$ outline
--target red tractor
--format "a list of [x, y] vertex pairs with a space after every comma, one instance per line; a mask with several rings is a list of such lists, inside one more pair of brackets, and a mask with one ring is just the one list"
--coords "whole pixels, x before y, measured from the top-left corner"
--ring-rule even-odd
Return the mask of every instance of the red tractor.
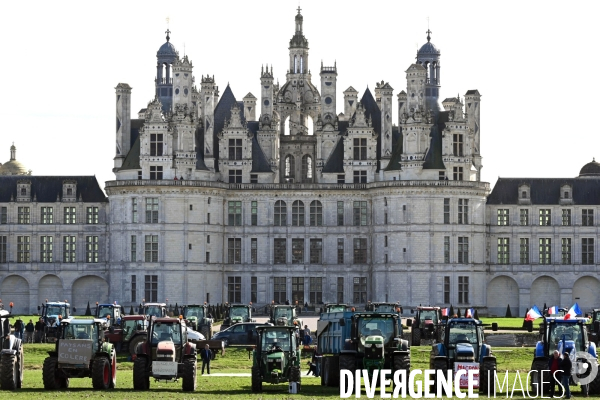
[[112, 326], [105, 332], [105, 336], [109, 341], [115, 345], [118, 352], [125, 351], [129, 352], [129, 353], [134, 356], [137, 345], [147, 339], [148, 320], [142, 315], [129, 315], [121, 317], [121, 324]]
[[419, 346], [422, 339], [434, 340], [439, 343], [441, 330], [439, 328], [441, 317], [440, 307], [424, 307], [420, 306], [416, 308], [416, 314], [411, 327], [411, 346]]

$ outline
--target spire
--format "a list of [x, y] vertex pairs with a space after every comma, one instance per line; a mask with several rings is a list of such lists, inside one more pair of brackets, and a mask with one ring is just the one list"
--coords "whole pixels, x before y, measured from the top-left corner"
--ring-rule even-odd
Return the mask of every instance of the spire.
[[11, 156], [10, 157], [10, 161], [12, 161], [16, 160], [16, 147], [14, 145], [14, 141], [12, 145], [10, 148], [10, 152]]
[[298, 12], [298, 13], [295, 18], [296, 24], [296, 33], [298, 34], [302, 34], [302, 28], [303, 18], [301, 14], [301, 9], [299, 6], [297, 10]]
[[166, 35], [166, 39], [168, 43], [170, 39], [170, 34], [171, 32], [168, 28], [166, 32], [165, 31]]
[[430, 35], [432, 33], [428, 27], [427, 33], [426, 31], [427, 35], [427, 40], [429, 43], [431, 38]]

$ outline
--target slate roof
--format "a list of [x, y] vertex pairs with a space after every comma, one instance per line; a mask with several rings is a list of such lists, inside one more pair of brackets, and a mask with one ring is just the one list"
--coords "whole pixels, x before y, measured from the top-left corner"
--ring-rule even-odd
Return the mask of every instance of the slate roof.
[[[343, 136], [340, 136], [335, 148], [332, 151], [324, 167], [323, 168], [322, 173], [344, 173], [343, 162], [344, 149], [343, 146]], [[339, 132], [342, 132], [341, 127]], [[339, 128], [339, 122], [338, 125]]]
[[401, 165], [400, 165], [402, 150], [403, 152], [403, 143], [402, 139], [401, 128], [394, 126], [392, 129], [392, 136], [393, 140], [392, 149], [392, 154], [390, 158], [390, 161], [387, 166], [385, 170], [388, 171], [397, 170], [401, 170]]
[[560, 198], [560, 189], [562, 185], [567, 184], [571, 185], [572, 189], [572, 199], [574, 204], [579, 205], [596, 205], [600, 204], [600, 177], [598, 178], [504, 178], [499, 178], [492, 191], [487, 199], [487, 204], [518, 204], [519, 192], [519, 186], [523, 184], [529, 185], [530, 189], [530, 196], [531, 204], [538, 205], [558, 205]]
[[480, 93], [476, 89], [474, 90], [468, 90], [465, 95], [480, 95]]
[[423, 169], [444, 169], [446, 168], [443, 162], [442, 155], [442, 133], [446, 126], [446, 122], [448, 122], [448, 118], [449, 112], [442, 111], [444, 112], [438, 112], [436, 116], [436, 122], [432, 127], [430, 133], [430, 145], [429, 150], [425, 157], [425, 161], [423, 165]]
[[62, 197], [64, 180], [74, 180], [77, 182], [76, 193], [76, 198], [82, 197], [83, 202], [108, 202], [108, 199], [100, 187], [98, 182], [95, 176], [0, 176], [0, 202], [4, 203], [9, 202], [12, 196], [13, 200], [17, 198], [17, 181], [22, 180], [27, 180], [31, 182], [31, 199], [35, 196], [37, 202], [56, 202], [58, 196]]
[[252, 168], [251, 173], [262, 173], [264, 172], [271, 173], [273, 172], [262, 149], [259, 144], [257, 138], [257, 133], [259, 129], [259, 123], [255, 121], [247, 122], [248, 129], [253, 133], [252, 144]]
[[139, 133], [136, 140], [133, 144], [124, 161], [119, 170], [134, 170], [141, 169], [140, 162], [139, 163], [140, 155], [140, 144]]
[[[219, 143], [217, 135], [224, 129], [225, 121], [226, 120], [231, 118], [231, 109], [234, 104], [238, 103], [229, 85], [227, 85], [214, 111], [213, 149], [213, 153], [215, 158], [215, 171], [218, 171], [219, 147]], [[242, 121], [244, 121], [244, 117], [242, 112]], [[241, 109], [243, 111], [243, 101]]]

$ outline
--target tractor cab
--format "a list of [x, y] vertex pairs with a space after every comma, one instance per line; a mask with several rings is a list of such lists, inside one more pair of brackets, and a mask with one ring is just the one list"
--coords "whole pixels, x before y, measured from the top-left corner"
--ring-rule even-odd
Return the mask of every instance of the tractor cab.
[[257, 326], [256, 331], [258, 336], [257, 345], [253, 352], [253, 370], [252, 381], [253, 391], [258, 391], [262, 390], [262, 381], [273, 384], [277, 384], [283, 382], [300, 382], [300, 351], [297, 346], [295, 328], [290, 326]]
[[166, 303], [144, 303], [140, 308], [140, 313], [147, 317], [165, 318], [167, 315]]
[[277, 326], [295, 326], [298, 328], [302, 326], [302, 320], [297, 317], [296, 312], [296, 307], [291, 305], [271, 305], [270, 320], [269, 322]]
[[124, 311], [123, 306], [114, 304], [100, 304], [96, 303], [96, 318], [103, 319], [107, 320], [109, 326], [117, 326], [121, 324], [121, 318], [125, 315]]
[[57, 331], [61, 321], [70, 317], [70, 304], [66, 302], [47, 302], [37, 309], [41, 311], [42, 319], [45, 325], [44, 332], [47, 340], [55, 340], [57, 336]]
[[104, 341], [104, 329], [106, 326], [106, 321], [103, 319], [67, 319], [62, 321], [61, 328], [60, 339], [71, 339], [91, 341], [92, 343], [92, 351], [93, 353], [97, 352], [99, 348]]
[[248, 305], [240, 304], [226, 304], [226, 315], [220, 330], [222, 331], [233, 325], [238, 323], [249, 322], [256, 322], [252, 318], [252, 314], [253, 310], [252, 303]]
[[549, 357], [557, 349], [562, 355], [566, 350], [570, 353], [580, 351], [587, 352], [589, 345], [585, 323], [586, 319], [580, 318], [566, 320], [559, 318], [546, 318], [541, 325], [542, 339], [536, 346], [536, 355]]
[[590, 324], [588, 327], [588, 340], [598, 345], [600, 337], [600, 309], [593, 309], [591, 315], [589, 315], [591, 318]]
[[345, 312], [349, 307], [348, 305], [344, 304], [326, 304], [324, 308], [324, 312], [328, 313], [341, 312]]
[[399, 302], [394, 303], [384, 302], [372, 302], [374, 303], [369, 302], [365, 308], [369, 311], [379, 313], [395, 313], [398, 317], [398, 326], [399, 336], [402, 336], [402, 331], [403, 327], [402, 326], [401, 315], [403, 310]]
[[141, 318], [141, 316], [127, 316], [127, 318], [123, 318], [122, 322], [123, 336], [123, 341], [129, 341], [136, 332], [141, 331], [146, 331], [148, 327], [148, 322], [145, 318]]

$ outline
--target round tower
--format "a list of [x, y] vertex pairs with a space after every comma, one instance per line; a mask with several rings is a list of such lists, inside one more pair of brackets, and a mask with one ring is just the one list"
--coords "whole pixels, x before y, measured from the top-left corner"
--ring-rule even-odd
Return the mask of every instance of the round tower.
[[434, 44], [430, 42], [432, 32], [428, 28], [427, 35], [427, 42], [418, 50], [417, 57], [417, 64], [421, 65], [426, 69], [427, 73], [425, 88], [425, 100], [427, 108], [436, 112], [444, 109], [439, 102], [439, 94], [441, 85], [440, 76], [440, 60], [441, 52]]
[[170, 30], [166, 30], [166, 41], [159, 49], [157, 53], [157, 73], [155, 81], [156, 91], [156, 96], [161, 103], [163, 112], [170, 112], [172, 107], [173, 97], [173, 87], [172, 66], [176, 59], [178, 61], [178, 53], [175, 48], [170, 42]]

